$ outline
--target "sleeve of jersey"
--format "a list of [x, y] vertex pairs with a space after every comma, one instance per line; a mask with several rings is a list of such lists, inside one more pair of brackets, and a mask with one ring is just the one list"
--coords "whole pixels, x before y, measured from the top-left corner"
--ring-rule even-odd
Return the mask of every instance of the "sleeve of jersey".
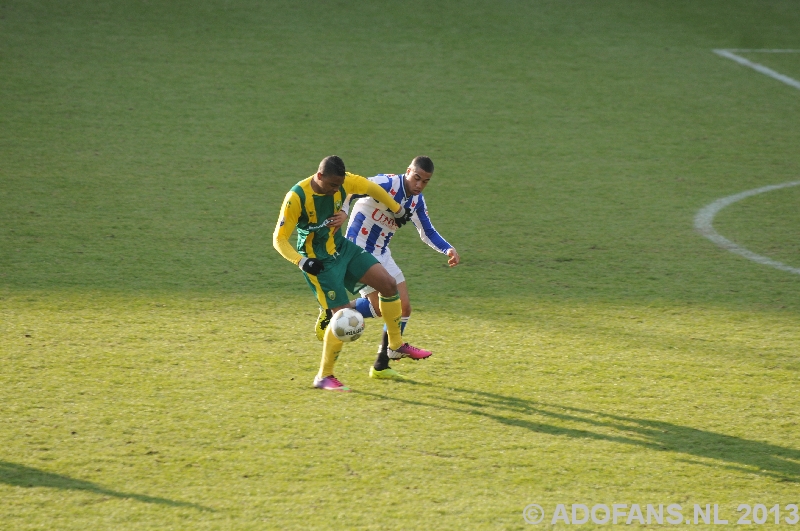
[[420, 196], [418, 205], [413, 214], [411, 219], [417, 229], [421, 239], [432, 248], [444, 254], [452, 247], [438, 232], [432, 224], [428, 215], [424, 199]]
[[301, 211], [300, 197], [294, 192], [290, 191], [286, 196], [282, 205], [278, 221], [273, 234], [273, 246], [285, 259], [297, 266], [303, 257], [294, 249], [289, 240], [296, 227]]
[[[342, 211], [349, 215], [351, 209], [354, 203], [362, 198], [367, 197], [367, 194], [357, 194], [349, 193], [346, 198], [342, 206]], [[382, 175], [367, 179], [378, 184], [385, 190], [388, 192], [391, 187], [391, 180]]]
[[401, 208], [400, 204], [396, 202], [386, 190], [378, 184], [364, 177], [348, 173], [345, 178], [344, 187], [348, 194], [357, 194], [368, 195], [377, 201], [384, 204], [393, 212], [397, 212]]

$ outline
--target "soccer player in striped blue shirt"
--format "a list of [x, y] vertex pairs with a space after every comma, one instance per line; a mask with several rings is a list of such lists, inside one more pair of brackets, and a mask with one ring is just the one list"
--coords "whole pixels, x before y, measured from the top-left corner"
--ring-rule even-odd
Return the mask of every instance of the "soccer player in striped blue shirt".
[[[400, 327], [403, 333], [410, 318], [411, 306], [405, 277], [392, 256], [389, 244], [398, 227], [392, 216], [386, 215], [387, 207], [373, 197], [361, 195], [351, 195], [344, 201], [343, 210], [351, 209], [346, 237], [374, 256], [396, 280], [402, 308]], [[431, 222], [422, 192], [431, 180], [434, 169], [433, 161], [427, 156], [417, 156], [411, 163], [403, 175], [381, 174], [369, 179], [385, 190], [393, 199], [411, 212], [411, 218], [423, 242], [448, 257], [448, 263], [452, 268], [459, 263], [460, 257], [455, 248], [440, 235]], [[430, 356], [430, 352], [409, 345], [402, 351], [387, 351], [388, 336], [385, 329], [383, 339], [374, 368], [378, 372], [388, 368], [389, 360], [404, 357], [420, 359]], [[351, 302], [351, 306], [367, 318], [380, 316], [378, 293], [368, 286], [360, 290], [362, 297]]]

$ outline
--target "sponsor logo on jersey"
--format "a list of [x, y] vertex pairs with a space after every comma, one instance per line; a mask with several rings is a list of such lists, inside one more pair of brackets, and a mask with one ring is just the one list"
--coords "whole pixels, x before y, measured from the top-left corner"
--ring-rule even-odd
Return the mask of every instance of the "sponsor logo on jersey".
[[329, 219], [325, 219], [322, 223], [315, 225], [309, 225], [307, 229], [305, 229], [311, 232], [317, 231], [326, 227], [333, 222]]
[[380, 224], [391, 227], [396, 227], [394, 217], [389, 217], [383, 210], [376, 208], [371, 215], [372, 219]]

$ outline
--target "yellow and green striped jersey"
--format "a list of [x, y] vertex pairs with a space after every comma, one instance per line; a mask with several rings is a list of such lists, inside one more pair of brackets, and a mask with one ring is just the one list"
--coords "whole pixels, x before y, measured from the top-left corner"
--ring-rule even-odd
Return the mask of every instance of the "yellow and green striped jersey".
[[[345, 239], [337, 227], [329, 227], [326, 220], [340, 210], [344, 200], [350, 194], [366, 194], [387, 206], [395, 213], [402, 207], [383, 188], [362, 176], [346, 173], [344, 181], [337, 192], [333, 195], [316, 194], [311, 187], [312, 176], [297, 183], [287, 194], [284, 200], [273, 236], [273, 245], [284, 258], [297, 265], [302, 257], [325, 259], [336, 256], [337, 249]], [[298, 236], [296, 250], [292, 248], [289, 238], [296, 228]]]

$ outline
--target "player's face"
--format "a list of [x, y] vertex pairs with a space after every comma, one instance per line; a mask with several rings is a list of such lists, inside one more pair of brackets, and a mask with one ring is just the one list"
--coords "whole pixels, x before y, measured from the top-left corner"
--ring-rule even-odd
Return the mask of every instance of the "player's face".
[[409, 167], [404, 177], [404, 183], [406, 191], [409, 195], [417, 195], [421, 193], [427, 185], [431, 179], [432, 173], [427, 172], [415, 167]]
[[343, 183], [345, 178], [344, 176], [330, 175], [326, 175], [318, 172], [312, 180], [312, 187], [316, 193], [331, 196], [335, 194]]

